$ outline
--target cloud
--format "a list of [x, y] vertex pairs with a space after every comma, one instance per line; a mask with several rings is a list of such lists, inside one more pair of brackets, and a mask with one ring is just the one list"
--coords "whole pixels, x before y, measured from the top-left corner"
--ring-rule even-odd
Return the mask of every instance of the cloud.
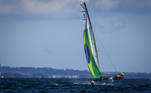
[[121, 21], [116, 21], [112, 22], [112, 28], [115, 29], [121, 29], [122, 28], [123, 29], [126, 25], [123, 21], [119, 20]]
[[5, 15], [9, 14], [24, 15], [24, 14], [31, 15], [51, 15], [63, 13], [74, 13], [78, 8], [77, 4], [79, 4], [79, 0], [12, 0], [14, 1], [8, 0], [0, 0], [0, 14], [3, 15], [3, 14]]
[[151, 12], [151, 0], [95, 0], [93, 3], [92, 1], [90, 2], [95, 4], [95, 8], [99, 10], [99, 11], [108, 12], [117, 12], [132, 13], [151, 13], [150, 10]]
[[117, 12], [134, 13], [150, 13], [151, 9], [151, 0], [114, 0], [0, 0], [0, 15], [20, 15], [27, 16], [25, 15], [34, 16], [55, 16], [62, 16], [66, 15], [68, 16], [73, 15], [71, 16], [76, 16], [75, 14], [80, 11], [80, 2], [83, 1], [87, 1], [87, 3], [90, 9], [91, 8], [96, 9], [96, 11], [101, 12], [101, 11], [110, 12]]
[[119, 0], [96, 0], [95, 4], [96, 2], [96, 7], [106, 10], [114, 9], [118, 7], [120, 2]]
[[40, 14], [38, 13], [42, 14], [41, 13], [47, 14], [60, 12], [61, 10], [64, 11], [69, 11], [70, 9], [68, 8], [72, 6], [69, 5], [73, 3], [69, 0], [61, 0], [63, 1], [59, 0], [53, 0], [45, 2], [46, 1], [32, 0], [22, 0], [21, 4], [24, 6], [22, 8], [28, 13]]

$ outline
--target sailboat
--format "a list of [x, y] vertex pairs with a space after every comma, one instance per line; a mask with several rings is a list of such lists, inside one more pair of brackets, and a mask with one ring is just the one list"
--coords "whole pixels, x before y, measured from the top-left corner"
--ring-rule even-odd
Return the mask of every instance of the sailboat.
[[122, 75], [111, 77], [104, 77], [102, 76], [99, 62], [97, 49], [96, 46], [94, 34], [92, 27], [90, 18], [87, 7], [85, 2], [83, 2], [81, 3], [82, 11], [83, 19], [85, 23], [85, 26], [83, 38], [83, 42], [85, 54], [88, 66], [90, 72], [92, 77], [95, 81], [99, 81], [107, 79], [118, 79], [123, 78], [124, 74], [124, 73], [121, 72], [120, 74]]

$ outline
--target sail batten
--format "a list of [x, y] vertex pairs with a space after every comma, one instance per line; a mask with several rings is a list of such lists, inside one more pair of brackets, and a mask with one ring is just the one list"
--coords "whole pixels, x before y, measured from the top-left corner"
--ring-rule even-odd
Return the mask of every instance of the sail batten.
[[98, 58], [97, 49], [96, 47], [94, 34], [93, 32], [91, 23], [87, 8], [85, 2], [83, 2], [81, 6], [82, 6], [83, 10], [82, 14], [83, 13], [84, 13], [83, 16], [84, 14], [85, 26], [83, 40], [85, 54], [88, 66], [90, 72], [92, 77], [94, 78], [101, 77], [100, 67]]

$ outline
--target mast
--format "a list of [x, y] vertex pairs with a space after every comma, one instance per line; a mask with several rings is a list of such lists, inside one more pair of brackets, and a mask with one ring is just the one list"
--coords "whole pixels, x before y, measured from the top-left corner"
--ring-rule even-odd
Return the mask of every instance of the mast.
[[84, 41], [84, 48], [87, 61], [89, 70], [91, 72], [91, 76], [95, 78], [97, 77], [101, 77], [100, 67], [98, 57], [97, 49], [96, 47], [94, 35], [92, 27], [90, 18], [87, 7], [85, 2], [81, 2], [83, 3], [81, 4], [83, 11], [82, 9], [83, 19], [85, 22], [84, 38], [83, 43]]
[[[91, 30], [92, 28], [91, 21], [89, 15], [87, 7], [85, 2], [82, 2], [81, 7], [82, 7], [84, 11], [82, 11], [84, 15], [85, 12], [86, 14], [86, 19], [83, 20], [87, 21], [88, 20], [90, 27]], [[87, 22], [86, 21], [86, 23], [87, 23]]]

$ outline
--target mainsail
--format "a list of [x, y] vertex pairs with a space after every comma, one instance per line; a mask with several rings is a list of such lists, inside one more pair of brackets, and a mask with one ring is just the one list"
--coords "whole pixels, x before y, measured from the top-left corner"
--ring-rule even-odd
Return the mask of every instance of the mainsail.
[[87, 61], [88, 67], [92, 77], [94, 78], [101, 77], [100, 67], [98, 57], [97, 49], [96, 47], [94, 35], [90, 19], [86, 5], [85, 1], [84, 3], [83, 1], [81, 5], [83, 10], [82, 9], [83, 19], [85, 22], [84, 37], [83, 39], [84, 49]]

